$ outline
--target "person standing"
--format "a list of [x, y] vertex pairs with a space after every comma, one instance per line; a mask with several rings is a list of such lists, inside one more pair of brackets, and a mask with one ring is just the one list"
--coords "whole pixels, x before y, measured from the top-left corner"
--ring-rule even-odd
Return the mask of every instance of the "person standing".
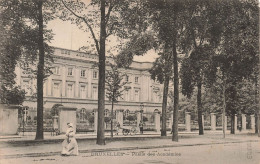
[[143, 134], [143, 124], [142, 120], [139, 124], [140, 132], [140, 134]]
[[65, 156], [72, 155], [76, 155], [77, 157], [78, 153], [78, 146], [77, 142], [75, 138], [75, 132], [73, 127], [73, 123], [69, 123], [67, 124], [68, 128], [65, 135], [66, 137], [62, 144], [62, 150], [61, 154]]
[[116, 135], [118, 135], [120, 130], [120, 124], [121, 123], [117, 122], [116, 128], [117, 132], [116, 130]]

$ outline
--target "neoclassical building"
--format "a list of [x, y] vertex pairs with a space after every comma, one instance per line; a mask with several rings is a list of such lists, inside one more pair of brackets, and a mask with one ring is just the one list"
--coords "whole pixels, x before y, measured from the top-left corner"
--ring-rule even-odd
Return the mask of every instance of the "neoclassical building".
[[[54, 61], [51, 66], [53, 74], [48, 77], [44, 82], [44, 109], [50, 109], [55, 104], [61, 104], [67, 107], [75, 107], [78, 109], [92, 110], [97, 108], [98, 88], [98, 71], [97, 67], [93, 67], [94, 63], [98, 62], [98, 57], [97, 55], [59, 48], [54, 48], [54, 52], [53, 57]], [[152, 112], [156, 109], [161, 110], [162, 90], [162, 85], [151, 79], [148, 70], [152, 67], [152, 63], [146, 62], [138, 62], [134, 61], [128, 69], [121, 69], [119, 70], [126, 74], [124, 81], [128, 83], [124, 87], [126, 88], [118, 103], [115, 104], [114, 109], [122, 109], [125, 111], [133, 111], [140, 110], [140, 104], [145, 112]], [[23, 68], [17, 66], [16, 71], [17, 78], [16, 79], [18, 85], [27, 92], [26, 95], [26, 99], [22, 106], [28, 106], [30, 111], [36, 111], [37, 103], [32, 97], [36, 92], [36, 79], [31, 77]], [[109, 110], [111, 109], [111, 104], [106, 98], [105, 108]], [[107, 57], [106, 61], [113, 62], [111, 58]]]

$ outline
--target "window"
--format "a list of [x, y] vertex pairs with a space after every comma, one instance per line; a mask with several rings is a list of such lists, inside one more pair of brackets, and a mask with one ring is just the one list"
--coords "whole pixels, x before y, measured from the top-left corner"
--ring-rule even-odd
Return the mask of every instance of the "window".
[[97, 79], [98, 77], [98, 72], [97, 71], [93, 71], [93, 79]]
[[69, 98], [73, 98], [74, 96], [73, 84], [68, 84], [67, 89], [67, 97]]
[[60, 97], [60, 84], [58, 83], [54, 83], [53, 86], [53, 96], [56, 97]]
[[124, 113], [125, 117], [129, 116], [130, 112], [128, 108], [125, 112], [124, 110]]
[[83, 122], [85, 121], [86, 111], [85, 109], [81, 109], [80, 112], [80, 121]]
[[125, 77], [125, 81], [128, 82], [129, 82], [129, 76], [127, 74]]
[[104, 116], [107, 117], [111, 114], [110, 113], [108, 109], [105, 109]]
[[86, 87], [85, 86], [81, 86], [80, 89], [80, 98], [85, 99], [86, 97]]
[[159, 97], [158, 92], [153, 92], [154, 100], [154, 102], [159, 102]]
[[135, 77], [135, 83], [138, 83], [139, 81], [139, 77]]
[[135, 101], [139, 101], [140, 100], [139, 91], [140, 90], [135, 90], [135, 96], [134, 94], [135, 100]]
[[30, 88], [29, 81], [23, 81], [23, 85], [22, 86], [24, 87], [21, 87], [25, 90], [26, 94], [26, 95], [30, 95]]
[[58, 67], [54, 67], [52, 70], [53, 74], [59, 75], [60, 73], [59, 67], [57, 66]]
[[98, 99], [98, 90], [96, 86], [94, 86], [92, 91], [92, 95], [93, 99]]
[[128, 89], [129, 90], [125, 90], [124, 99], [126, 101], [130, 101], [130, 90]]
[[81, 77], [85, 77], [86, 75], [86, 70], [81, 70]]
[[68, 76], [72, 76], [73, 74], [73, 69], [72, 68], [68, 68]]

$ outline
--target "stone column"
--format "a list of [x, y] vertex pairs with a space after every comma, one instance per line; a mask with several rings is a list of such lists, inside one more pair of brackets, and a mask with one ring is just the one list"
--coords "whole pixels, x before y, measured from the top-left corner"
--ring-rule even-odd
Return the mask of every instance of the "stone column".
[[242, 130], [246, 130], [246, 115], [244, 114], [242, 114]]
[[190, 112], [185, 112], [185, 121], [186, 131], [190, 132], [191, 130], [191, 119]]
[[18, 121], [18, 112], [19, 106], [17, 105], [6, 105], [0, 104], [0, 135], [13, 135], [18, 133], [18, 126], [19, 128]]
[[66, 133], [67, 127], [67, 123], [73, 123], [74, 127], [73, 127], [76, 133], [76, 108], [75, 108], [60, 106], [59, 108], [58, 106], [59, 114], [58, 124], [59, 132], [62, 133]]
[[58, 129], [58, 118], [60, 117], [56, 116], [53, 116], [53, 127], [54, 131], [56, 129]]
[[211, 113], [210, 116], [211, 114], [211, 130], [216, 130], [216, 117], [215, 113]]
[[254, 115], [250, 115], [251, 119], [251, 131], [254, 132], [255, 132], [255, 115], [253, 114]]
[[136, 114], [137, 118], [137, 126], [136, 124], [137, 128], [138, 129], [139, 129], [139, 125], [141, 120], [141, 112], [139, 111], [138, 110]]
[[202, 126], [204, 130], [204, 114], [202, 114]]
[[120, 125], [121, 128], [123, 125], [123, 110], [122, 109], [118, 109], [117, 111], [116, 109], [116, 120]]
[[237, 114], [235, 114], [234, 125], [234, 130], [236, 134], [237, 128]]
[[98, 113], [97, 109], [94, 109], [94, 132], [97, 132], [98, 120]]
[[173, 121], [173, 111], [171, 111], [170, 114], [170, 119], [169, 128], [172, 129]]
[[157, 109], [155, 112], [154, 110], [154, 114], [155, 128], [156, 132], [160, 132], [160, 113]]

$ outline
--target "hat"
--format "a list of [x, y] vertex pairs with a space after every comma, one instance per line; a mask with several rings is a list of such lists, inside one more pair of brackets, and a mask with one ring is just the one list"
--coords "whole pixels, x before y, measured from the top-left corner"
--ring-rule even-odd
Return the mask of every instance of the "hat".
[[66, 124], [70, 127], [73, 127], [73, 123], [68, 123]]

